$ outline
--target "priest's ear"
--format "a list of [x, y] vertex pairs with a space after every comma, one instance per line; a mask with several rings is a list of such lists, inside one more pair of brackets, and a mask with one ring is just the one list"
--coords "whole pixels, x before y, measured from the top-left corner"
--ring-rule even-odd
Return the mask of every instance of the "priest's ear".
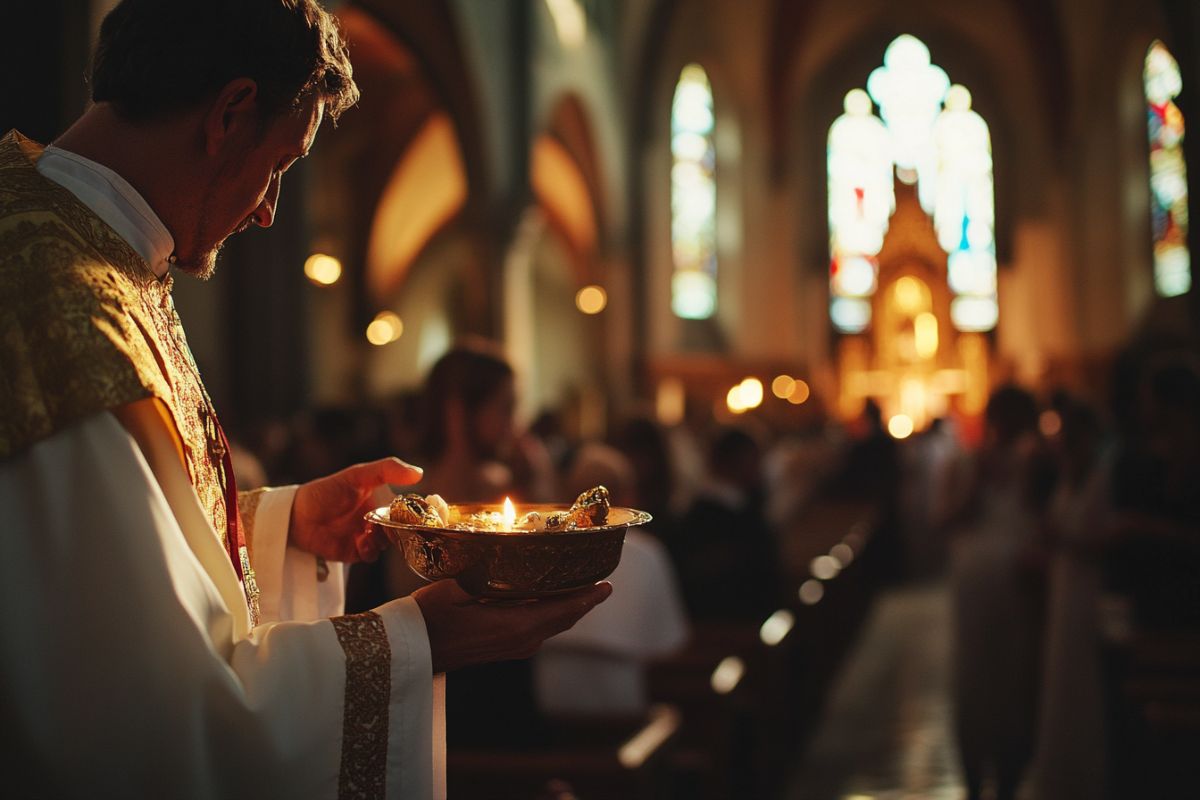
[[237, 78], [226, 84], [209, 105], [203, 120], [206, 153], [210, 156], [216, 156], [232, 147], [239, 151], [251, 145], [256, 141], [260, 127], [260, 108], [257, 83], [250, 78]]

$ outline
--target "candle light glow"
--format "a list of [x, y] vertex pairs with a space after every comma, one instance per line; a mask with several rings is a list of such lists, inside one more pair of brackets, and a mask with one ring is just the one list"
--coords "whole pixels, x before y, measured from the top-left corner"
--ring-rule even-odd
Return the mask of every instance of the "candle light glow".
[[502, 514], [503, 530], [512, 532], [516, 518], [516, 510], [510, 498], [506, 497], [504, 501]]

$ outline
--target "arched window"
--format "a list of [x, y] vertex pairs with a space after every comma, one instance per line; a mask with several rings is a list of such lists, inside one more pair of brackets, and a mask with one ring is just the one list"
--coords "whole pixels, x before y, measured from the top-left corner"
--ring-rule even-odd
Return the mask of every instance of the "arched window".
[[830, 127], [827, 155], [828, 183], [828, 213], [831, 243], [831, 318], [840, 332], [855, 333], [865, 330], [871, 322], [871, 306], [868, 298], [875, 292], [878, 265], [875, 257], [880, 251], [895, 205], [892, 151], [887, 128], [873, 113], [872, 101], [865, 91], [856, 88], [846, 95], [843, 115]]
[[671, 175], [671, 237], [674, 269], [672, 281], [671, 302], [673, 312], [679, 317], [687, 319], [707, 319], [715, 313], [717, 301], [716, 206], [714, 119], [713, 95], [707, 75], [699, 65], [691, 64], [683, 69], [676, 87], [672, 104], [671, 133], [672, 168]]
[[1158, 294], [1165, 297], [1182, 295], [1191, 289], [1190, 255], [1187, 242], [1188, 204], [1186, 165], [1182, 145], [1185, 129], [1183, 116], [1174, 101], [1182, 89], [1182, 80], [1177, 62], [1159, 40], [1150, 45], [1146, 56], [1143, 76], [1147, 108], [1149, 147], [1152, 227], [1155, 284]]
[[990, 136], [986, 122], [971, 108], [971, 95], [965, 87], [951, 84], [944, 70], [931, 63], [928, 48], [917, 38], [902, 34], [887, 47], [883, 65], [870, 73], [866, 91], [855, 89], [846, 94], [843, 114], [831, 126], [827, 143], [829, 204], [831, 319], [837, 331], [858, 334], [871, 326], [871, 298], [876, 291], [879, 253], [895, 206], [893, 175], [906, 184], [916, 184], [921, 206], [932, 216], [939, 243], [948, 255], [948, 283], [955, 296], [951, 305], [951, 321], [959, 331], [990, 331], [997, 322], [994, 198]]

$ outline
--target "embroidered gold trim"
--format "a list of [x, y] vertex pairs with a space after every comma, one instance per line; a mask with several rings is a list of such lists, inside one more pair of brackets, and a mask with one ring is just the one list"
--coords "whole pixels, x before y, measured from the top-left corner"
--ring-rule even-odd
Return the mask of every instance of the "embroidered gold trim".
[[247, 491], [238, 492], [238, 510], [244, 542], [249, 554], [251, 563], [254, 563], [254, 534], [257, 511], [261, 501], [266, 493], [271, 490], [267, 488], [260, 488]]
[[136, 252], [71, 193], [37, 173], [35, 164], [42, 151], [41, 146], [13, 132], [0, 139], [0, 243], [6, 258], [0, 269], [0, 364], [4, 364], [4, 380], [0, 380], [0, 458], [11, 455], [92, 414], [149, 397], [158, 397], [166, 406], [184, 445], [187, 470], [202, 506], [223, 544], [227, 538], [226, 477], [222, 458], [224, 452], [212, 404], [202, 383], [171, 298], [172, 278], [160, 281]]
[[381, 799], [385, 797], [389, 709], [391, 686], [391, 653], [383, 621], [376, 613], [367, 613], [337, 617], [331, 620], [346, 659], [342, 752], [339, 777], [339, 798], [361, 800]]
[[243, 545], [238, 548], [239, 561], [242, 569], [243, 579], [243, 590], [247, 600], [251, 627], [257, 627], [261, 620], [260, 589], [257, 583], [255, 571], [252, 567], [247, 547]]

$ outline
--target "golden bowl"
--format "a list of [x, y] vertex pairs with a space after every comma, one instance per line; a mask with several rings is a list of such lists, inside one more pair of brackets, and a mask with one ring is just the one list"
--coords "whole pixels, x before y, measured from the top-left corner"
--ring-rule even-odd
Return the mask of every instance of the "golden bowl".
[[[625, 534], [628, 527], [646, 524], [652, 517], [645, 512], [621, 507], [610, 508], [605, 525], [562, 531], [515, 531], [511, 532], [464, 530], [395, 522], [388, 517], [388, 507], [381, 507], [365, 515], [367, 521], [383, 531], [402, 551], [409, 568], [429, 582], [453, 577], [464, 590], [475, 596], [495, 598], [528, 598], [563, 593], [589, 585], [610, 575], [619, 562]], [[497, 506], [464, 504], [456, 506], [462, 517], [476, 512], [497, 510]], [[543, 516], [569, 510], [569, 505], [540, 505], [536, 508]]]

